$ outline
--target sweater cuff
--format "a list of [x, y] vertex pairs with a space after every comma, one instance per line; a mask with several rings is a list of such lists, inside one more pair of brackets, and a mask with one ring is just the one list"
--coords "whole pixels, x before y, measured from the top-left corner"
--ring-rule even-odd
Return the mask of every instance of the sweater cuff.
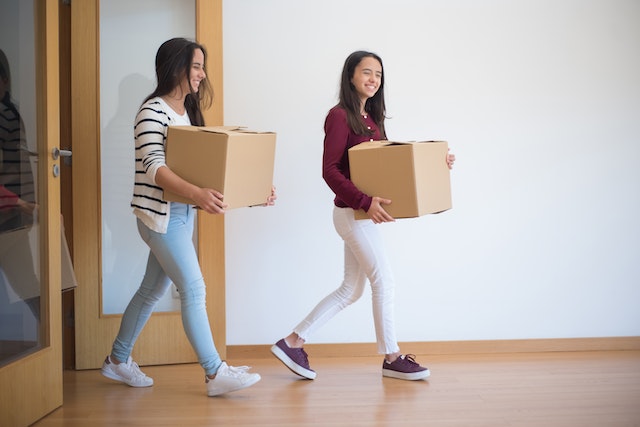
[[367, 195], [363, 202], [362, 207], [362, 208], [366, 213], [369, 210], [372, 202], [372, 197]]

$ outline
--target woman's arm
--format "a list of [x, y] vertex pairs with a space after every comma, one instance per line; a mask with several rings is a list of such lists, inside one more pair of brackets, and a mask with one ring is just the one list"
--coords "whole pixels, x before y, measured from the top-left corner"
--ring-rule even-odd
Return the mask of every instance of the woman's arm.
[[368, 211], [371, 204], [372, 197], [359, 190], [347, 176], [348, 170], [348, 144], [350, 132], [347, 122], [344, 110], [335, 108], [331, 110], [328, 115], [325, 122], [325, 134], [323, 158], [323, 177], [325, 181], [338, 198], [355, 210], [361, 209]]
[[223, 201], [223, 195], [216, 190], [212, 189], [199, 187], [185, 180], [173, 172], [168, 166], [165, 165], [156, 171], [155, 182], [166, 191], [175, 193], [193, 200], [194, 204], [208, 213], [217, 214], [223, 213], [227, 206]]

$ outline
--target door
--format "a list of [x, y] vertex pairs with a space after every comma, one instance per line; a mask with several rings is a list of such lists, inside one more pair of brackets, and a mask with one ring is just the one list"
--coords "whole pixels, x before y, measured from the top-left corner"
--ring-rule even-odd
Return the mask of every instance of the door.
[[[73, 258], [78, 286], [75, 291], [75, 369], [92, 369], [100, 367], [117, 333], [122, 314], [107, 314], [103, 309], [102, 246], [101, 166], [101, 160], [100, 135], [104, 125], [100, 123], [100, 4], [98, 0], [71, 1], [71, 133], [73, 152], [72, 202], [73, 218]], [[224, 222], [221, 216], [200, 215], [198, 219], [198, 251], [207, 289], [207, 307], [216, 345], [222, 357], [226, 355], [224, 272]], [[154, 313], [136, 343], [133, 358], [141, 365], [196, 362], [196, 357], [183, 331], [180, 312]], [[222, 0], [195, 0], [195, 14], [193, 21], [197, 40], [208, 49], [208, 76], [212, 81], [216, 98], [213, 108], [204, 114], [208, 125], [222, 124]], [[144, 37], [148, 35], [148, 28], [141, 27], [137, 36]], [[138, 255], [144, 260], [148, 254], [143, 252]], [[132, 277], [131, 280], [139, 281], [142, 277]], [[122, 295], [128, 301], [130, 295]]]
[[[13, 26], [15, 32], [11, 38], [1, 37], [2, 65], [9, 73], [2, 72], [2, 133], [11, 130], [10, 137], [3, 136], [1, 187], [2, 192], [0, 266], [2, 273], [0, 292], [4, 308], [0, 310], [3, 335], [9, 328], [24, 335], [0, 340], [2, 354], [0, 358], [0, 426], [21, 426], [33, 423], [62, 404], [61, 283], [61, 232], [59, 184], [59, 158], [54, 159], [53, 150], [59, 146], [58, 39], [58, 4], [47, 0], [24, 1], [8, 0], [1, 3], [2, 32]], [[7, 147], [12, 140], [18, 142], [13, 149]], [[28, 319], [33, 319], [36, 327], [30, 328]], [[17, 102], [7, 102], [6, 93]], [[13, 268], [20, 264], [20, 272]], [[11, 256], [18, 254], [11, 262]]]

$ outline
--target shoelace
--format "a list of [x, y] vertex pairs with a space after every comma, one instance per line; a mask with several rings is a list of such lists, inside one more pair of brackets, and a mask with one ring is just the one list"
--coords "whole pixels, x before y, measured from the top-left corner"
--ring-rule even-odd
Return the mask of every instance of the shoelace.
[[406, 355], [402, 355], [398, 357], [394, 363], [403, 364], [411, 366], [419, 366], [419, 365], [415, 360], [415, 355], [413, 354], [408, 354]]
[[137, 378], [144, 378], [147, 376], [140, 369], [138, 364], [136, 362], [132, 361], [129, 363], [123, 363], [120, 365], [124, 365], [127, 369], [127, 370], [131, 375], [132, 377]]
[[246, 374], [250, 368], [249, 366], [240, 366], [236, 367], [232, 366], [228, 366], [227, 370], [230, 376], [236, 377], [240, 377]]
[[419, 364], [415, 361], [415, 357], [417, 357], [413, 354], [406, 354], [403, 359], [408, 361], [413, 364], [417, 365]]
[[303, 348], [301, 348], [299, 349], [303, 357], [305, 363], [308, 367], [308, 356], [306, 352]]
[[[248, 370], [252, 368], [248, 366], [239, 366], [235, 367], [233, 366], [227, 365], [227, 369], [225, 370], [223, 375], [237, 378], [241, 377], [247, 374]], [[206, 375], [205, 376], [205, 382], [208, 383], [213, 380]], [[217, 374], [223, 373], [219, 370]]]

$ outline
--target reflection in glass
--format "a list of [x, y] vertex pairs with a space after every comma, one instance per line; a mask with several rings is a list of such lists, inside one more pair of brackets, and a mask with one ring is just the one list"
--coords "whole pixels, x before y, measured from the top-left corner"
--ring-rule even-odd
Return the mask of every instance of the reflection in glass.
[[[38, 272], [39, 264], [38, 259], [39, 249], [37, 195], [34, 168], [37, 164], [35, 154], [35, 141], [28, 141], [25, 120], [21, 114], [16, 100], [13, 96], [12, 88], [17, 86], [11, 76], [20, 76], [24, 79], [25, 74], [21, 72], [17, 59], [5, 53], [5, 49], [29, 57], [29, 51], [33, 52], [33, 47], [20, 51], [19, 46], [5, 46], [4, 41], [0, 46], [0, 228], [0, 366], [17, 359], [40, 348], [42, 343], [40, 328], [41, 286]], [[28, 86], [27, 82], [21, 81], [21, 87]], [[36, 118], [30, 117], [28, 121], [34, 123]], [[35, 82], [31, 82], [31, 87], [35, 87]]]

